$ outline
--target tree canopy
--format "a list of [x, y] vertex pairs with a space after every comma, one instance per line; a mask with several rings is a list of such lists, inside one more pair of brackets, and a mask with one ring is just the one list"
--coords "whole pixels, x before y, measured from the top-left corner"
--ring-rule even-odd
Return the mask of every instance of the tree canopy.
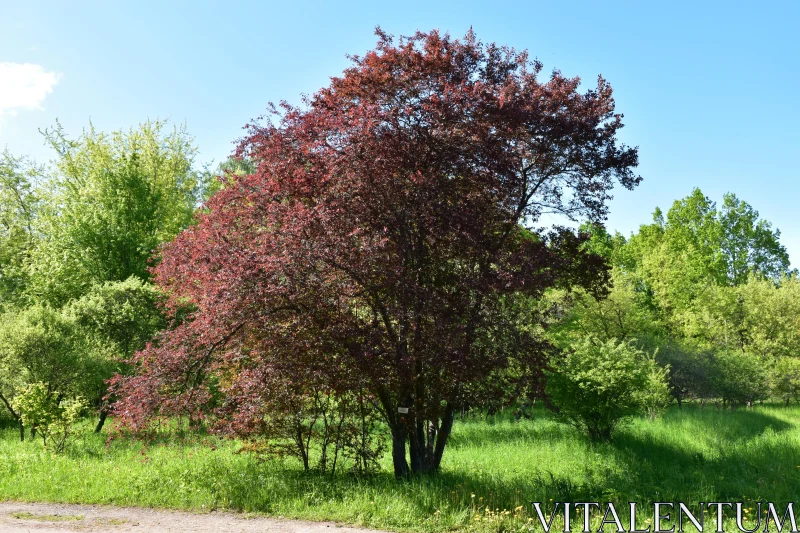
[[191, 138], [183, 128], [165, 132], [166, 123], [162, 121], [142, 123], [138, 128], [106, 134], [91, 127], [76, 139], [69, 139], [59, 125], [44, 134], [58, 155], [52, 177], [47, 180], [49, 200], [43, 207], [38, 226], [40, 237], [33, 253], [31, 265], [32, 289], [35, 297], [59, 305], [82, 294], [94, 283], [125, 280], [132, 276], [145, 280], [149, 279], [149, 262], [153, 253], [162, 242], [170, 240], [190, 223], [201, 198], [205, 176], [193, 168], [195, 152]]
[[0, 313], [4, 309], [21, 302], [28, 283], [27, 266], [35, 239], [34, 229], [39, 207], [39, 199], [35, 191], [36, 180], [41, 171], [32, 163], [24, 158], [13, 156], [8, 150], [4, 150], [0, 156]]
[[[379, 44], [298, 108], [284, 104], [264, 121], [251, 124], [238, 152], [256, 165], [254, 173], [236, 176], [207, 202], [208, 212], [165, 248], [154, 278], [175, 304], [189, 301], [198, 308], [191, 318], [136, 356], [140, 375], [119, 380], [117, 412], [130, 426], [140, 427], [156, 414], [191, 413], [195, 418], [215, 414], [224, 430], [245, 433], [260, 427], [277, 407], [271, 390], [320, 375], [335, 389], [364, 389], [379, 407], [392, 432], [395, 475], [437, 470], [466, 384], [478, 382], [508, 359], [487, 341], [501, 325], [502, 296], [517, 293], [539, 296], [549, 287], [579, 285], [600, 290], [608, 274], [601, 257], [581, 251], [582, 236], [563, 228], [535, 228], [545, 212], [602, 221], [615, 182], [632, 189], [640, 180], [631, 170], [637, 163], [637, 151], [616, 142], [622, 119], [615, 111], [610, 84], [598, 77], [596, 88], [579, 93], [580, 80], [554, 72], [545, 82], [538, 79], [543, 66], [523, 52], [478, 41], [471, 32], [460, 40], [432, 31], [397, 40], [378, 30]], [[225, 400], [214, 402], [220, 386]]]

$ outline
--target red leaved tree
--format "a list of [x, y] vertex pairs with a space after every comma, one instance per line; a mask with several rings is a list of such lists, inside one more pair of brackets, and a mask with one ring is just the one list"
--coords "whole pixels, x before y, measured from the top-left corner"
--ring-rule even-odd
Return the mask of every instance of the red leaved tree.
[[543, 214], [556, 213], [574, 219], [602, 220], [615, 181], [630, 189], [641, 180], [630, 170], [637, 165], [637, 151], [616, 142], [622, 116], [615, 113], [611, 87], [600, 77], [595, 89], [579, 92], [579, 80], [554, 72], [546, 82], [538, 79], [542, 66], [524, 52], [479, 42], [470, 31], [461, 41], [433, 31], [397, 41], [380, 31], [376, 49], [352, 60], [352, 66], [298, 108], [287, 105], [248, 127], [237, 154], [257, 164], [254, 174], [231, 177], [193, 226], [166, 247], [154, 277], [176, 306], [192, 303], [197, 310], [178, 327], [165, 333], [134, 359], [138, 375], [116, 379], [116, 414], [131, 428], [142, 428], [152, 417], [185, 413], [198, 417], [212, 415], [217, 427], [234, 435], [258, 431], [283, 396], [319, 383], [335, 391], [368, 390], [391, 430], [395, 475], [437, 470], [465, 389], [484, 380], [509, 357], [492, 340], [502, 334], [504, 299], [518, 293], [535, 297], [550, 287], [574, 284], [599, 288], [606, 280], [606, 266], [598, 257], [581, 252], [582, 237], [564, 228], [534, 229]]

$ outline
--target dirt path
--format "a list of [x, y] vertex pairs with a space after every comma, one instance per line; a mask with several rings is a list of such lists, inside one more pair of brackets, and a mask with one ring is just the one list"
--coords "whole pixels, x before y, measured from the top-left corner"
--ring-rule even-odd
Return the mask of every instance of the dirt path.
[[0, 502], [0, 533], [62, 533], [71, 532], [116, 533], [120, 532], [163, 533], [193, 532], [202, 533], [351, 533], [380, 532], [349, 527], [341, 527], [334, 523], [300, 521], [258, 517], [250, 518], [232, 513], [216, 512], [202, 514], [141, 508], [123, 508], [95, 505], [6, 502]]

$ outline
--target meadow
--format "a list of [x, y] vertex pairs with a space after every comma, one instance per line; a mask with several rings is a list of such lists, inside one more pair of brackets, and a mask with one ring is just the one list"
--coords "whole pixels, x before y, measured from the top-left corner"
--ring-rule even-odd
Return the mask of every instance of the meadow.
[[[332, 476], [304, 472], [294, 459], [263, 460], [250, 453], [241, 453], [242, 443], [199, 434], [166, 434], [149, 443], [120, 439], [107, 445], [105, 435], [92, 434], [87, 420], [78, 439], [66, 453], [58, 455], [43, 450], [40, 441], [19, 442], [16, 427], [0, 429], [0, 499], [158, 507], [204, 511], [224, 509], [294, 518], [328, 520], [399, 531], [430, 531], [467, 530], [490, 531], [526, 530], [532, 528], [530, 501], [613, 502], [624, 512], [630, 500], [652, 510], [652, 501], [678, 502], [743, 501], [753, 512], [756, 501], [788, 502], [800, 500], [800, 407], [766, 405], [736, 410], [692, 406], [672, 407], [657, 421], [637, 419], [621, 429], [612, 443], [592, 444], [575, 430], [552, 419], [545, 410], [535, 410], [532, 419], [516, 421], [511, 416], [477, 417], [458, 420], [439, 475], [399, 482], [392, 478], [390, 456], [386, 455], [381, 473], [360, 478], [343, 472]], [[648, 514], [641, 515], [642, 525], [648, 525]]]

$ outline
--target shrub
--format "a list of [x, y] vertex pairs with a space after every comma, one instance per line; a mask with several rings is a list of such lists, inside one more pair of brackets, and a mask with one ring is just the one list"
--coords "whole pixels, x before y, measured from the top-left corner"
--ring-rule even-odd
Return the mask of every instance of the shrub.
[[615, 339], [602, 342], [594, 338], [589, 338], [574, 345], [572, 349], [566, 352], [553, 361], [553, 370], [548, 373], [546, 390], [559, 416], [569, 423], [586, 432], [592, 441], [609, 440], [614, 430], [625, 418], [645, 412], [646, 404], [655, 411], [658, 405], [662, 405], [666, 386], [665, 373], [656, 371], [654, 361], [630, 343], [620, 342]]
[[670, 390], [669, 379], [670, 370], [669, 366], [663, 367], [657, 364], [656, 359], [648, 359], [648, 365], [646, 386], [636, 394], [638, 401], [643, 413], [647, 415], [652, 422], [661, 415], [672, 401], [672, 395]]
[[732, 406], [741, 405], [768, 398], [769, 394], [769, 378], [766, 364], [760, 357], [750, 354], [739, 352], [719, 352], [715, 359], [714, 388], [716, 393], [721, 399], [723, 404]]
[[800, 401], [800, 360], [788, 357], [780, 357], [771, 371], [771, 382], [772, 394], [782, 399], [788, 407], [790, 400]]
[[18, 391], [13, 403], [24, 425], [29, 427], [41, 436], [44, 446], [58, 453], [63, 452], [73, 434], [73, 427], [86, 407], [86, 402], [80, 397], [59, 401], [57, 394], [49, 390], [46, 384], [38, 382], [29, 385]]
[[[318, 382], [313, 382], [313, 376], [301, 384], [275, 380], [257, 406], [248, 407], [258, 414], [248, 423], [217, 427], [222, 433], [233, 432], [247, 441], [241, 451], [252, 452], [263, 458], [294, 457], [301, 461], [305, 472], [314, 469], [321, 473], [335, 474], [337, 469], [346, 468], [358, 474], [371, 473], [380, 469], [379, 461], [385, 450], [385, 440], [378, 427], [379, 414], [374, 406], [374, 399], [364, 393], [342, 392]], [[242, 409], [243, 403], [231, 403], [226, 408]]]

